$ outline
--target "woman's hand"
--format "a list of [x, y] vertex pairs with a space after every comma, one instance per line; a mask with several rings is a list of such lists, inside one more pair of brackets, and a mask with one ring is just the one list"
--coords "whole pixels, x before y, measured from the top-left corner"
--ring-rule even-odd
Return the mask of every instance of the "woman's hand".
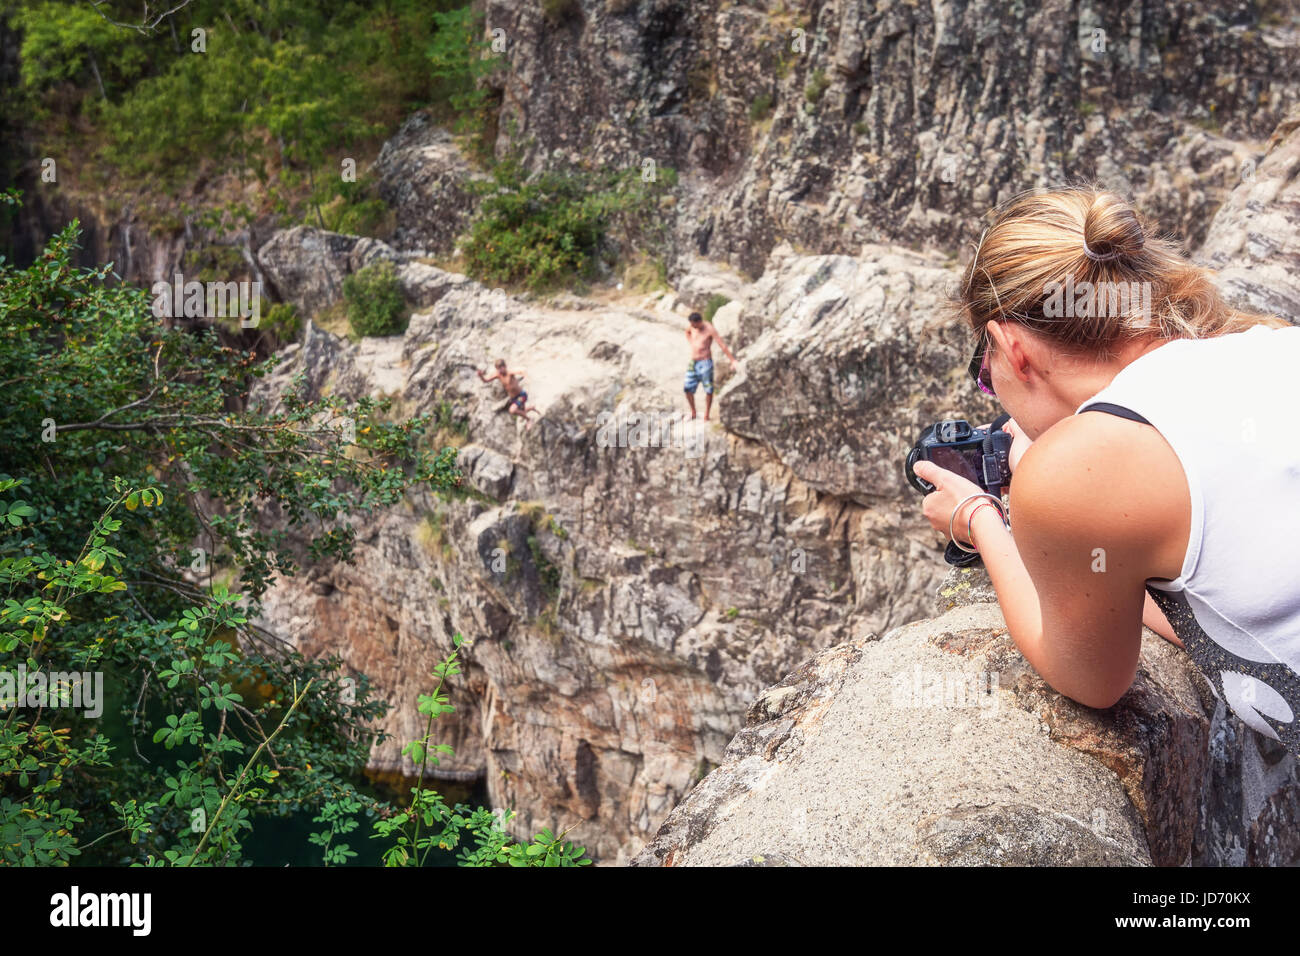
[[972, 509], [988, 498], [975, 499], [966, 503], [954, 520], [953, 511], [959, 502], [971, 495], [982, 494], [983, 488], [955, 473], [942, 468], [930, 461], [917, 461], [914, 466], [914, 471], [917, 476], [935, 486], [935, 490], [923, 498], [923, 513], [934, 529], [942, 533], [946, 540], [949, 536], [950, 521], [953, 530], [961, 543], [971, 545], [966, 536], [966, 524]]
[[[1020, 459], [1033, 441], [1027, 437], [1017, 424], [1013, 418], [1003, 424], [1001, 430], [1013, 436], [1013, 443], [1009, 452], [1008, 461], [1009, 469], [1013, 474]], [[982, 429], [987, 429], [991, 428], [991, 423], [986, 423], [978, 427]]]
[[1023, 431], [1012, 418], [1003, 424], [1003, 430], [1013, 436], [1013, 441], [1008, 457], [1008, 464], [1013, 475], [1020, 459], [1034, 441], [1027, 437]]

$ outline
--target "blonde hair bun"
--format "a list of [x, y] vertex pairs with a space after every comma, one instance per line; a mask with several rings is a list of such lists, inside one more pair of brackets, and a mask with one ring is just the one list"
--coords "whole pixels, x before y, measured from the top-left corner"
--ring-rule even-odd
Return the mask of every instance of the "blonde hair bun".
[[1146, 242], [1146, 232], [1134, 209], [1116, 194], [1109, 192], [1100, 192], [1095, 195], [1084, 217], [1082, 246], [1086, 256], [1094, 262], [1107, 262], [1125, 259], [1141, 252]]

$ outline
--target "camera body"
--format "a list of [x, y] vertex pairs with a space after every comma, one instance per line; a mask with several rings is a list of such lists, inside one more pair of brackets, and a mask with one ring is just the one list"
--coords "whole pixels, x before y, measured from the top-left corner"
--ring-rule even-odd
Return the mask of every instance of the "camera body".
[[966, 420], [944, 420], [926, 428], [907, 457], [905, 469], [908, 482], [922, 494], [927, 494], [934, 490], [933, 486], [915, 474], [914, 465], [917, 461], [928, 461], [968, 479], [1000, 499], [1011, 478], [1009, 455], [1013, 437], [1000, 427], [1009, 417], [1003, 415], [986, 429], [973, 428]]
[[[933, 485], [916, 475], [913, 467], [917, 461], [928, 461], [968, 479], [1003, 502], [1011, 481], [1009, 457], [1013, 436], [1000, 428], [1011, 416], [1004, 414], [993, 421], [988, 429], [973, 428], [966, 420], [944, 420], [926, 428], [906, 457], [905, 472], [908, 483], [923, 495], [934, 491]], [[944, 557], [949, 564], [960, 567], [974, 563], [980, 556], [966, 553], [950, 542]]]

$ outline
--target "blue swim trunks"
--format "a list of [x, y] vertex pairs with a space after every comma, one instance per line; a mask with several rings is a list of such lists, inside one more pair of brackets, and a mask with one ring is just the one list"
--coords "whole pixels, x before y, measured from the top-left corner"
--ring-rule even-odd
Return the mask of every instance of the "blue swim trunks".
[[514, 405], [521, 411], [525, 410], [528, 394], [526, 391], [521, 390], [521, 392], [510, 401], [507, 406]]
[[714, 391], [713, 374], [713, 359], [702, 359], [700, 360], [692, 360], [688, 366], [685, 378], [684, 389], [687, 393], [694, 393], [698, 385], [702, 385], [705, 394], [712, 395]]

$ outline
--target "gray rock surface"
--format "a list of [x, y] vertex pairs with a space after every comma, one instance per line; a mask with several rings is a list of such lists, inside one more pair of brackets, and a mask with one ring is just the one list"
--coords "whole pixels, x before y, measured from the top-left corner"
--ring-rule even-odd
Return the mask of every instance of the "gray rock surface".
[[259, 263], [279, 300], [293, 303], [301, 314], [312, 317], [342, 297], [342, 282], [357, 267], [349, 260], [360, 238], [304, 226], [298, 226], [275, 234], [257, 253]]
[[865, 247], [860, 256], [777, 256], [745, 298], [745, 312], [762, 317], [759, 329], [746, 328], [747, 374], [730, 389], [721, 419], [729, 431], [767, 443], [798, 476], [818, 490], [865, 503], [911, 496], [899, 464], [924, 426], [946, 417], [978, 416], [981, 424], [998, 413], [992, 402], [975, 399], [961, 374], [969, 359], [970, 337], [954, 319], [950, 299], [957, 276], [943, 261], [883, 247]]
[[926, 244], [948, 251], [979, 236], [981, 215], [992, 205], [1028, 188], [1088, 178], [1129, 194], [1192, 249], [1199, 245], [1214, 210], [1240, 181], [1240, 168], [1283, 117], [1300, 87], [1295, 24], [1286, 6], [1254, 7], [1229, 0], [1108, 4], [861, 0], [739, 5], [712, 0], [657, 0], [637, 3], [579, 0], [558, 23], [533, 4], [488, 0], [487, 28], [500, 28], [509, 42], [490, 85], [502, 96], [498, 156], [518, 145], [532, 169], [584, 163], [639, 167], [648, 158], [684, 173], [670, 278], [690, 273], [694, 255], [729, 263], [753, 277], [761, 273], [773, 248], [787, 240], [803, 253], [855, 254], [864, 243]]
[[370, 173], [376, 178], [378, 193], [396, 213], [396, 227], [389, 242], [406, 249], [419, 249], [430, 255], [444, 255], [451, 252], [459, 235], [477, 208], [477, 198], [463, 188], [467, 181], [488, 178], [464, 157], [453, 136], [445, 129], [433, 123], [425, 113], [418, 112], [411, 115], [384, 145]]
[[1252, 774], [1232, 759], [1259, 768], [1252, 732], [1222, 714], [1207, 685], [1184, 655], [1150, 631], [1145, 631], [1137, 681], [1121, 701], [1104, 712], [1082, 707], [1047, 688], [1014, 648], [982, 567], [951, 571], [940, 591], [940, 616], [835, 646], [804, 664], [756, 699], [720, 765], [679, 804], [633, 865], [733, 865], [775, 857], [796, 865], [1108, 865], [1296, 862], [1295, 810], [1300, 791], [1293, 757], [1277, 755], [1268, 775]]
[[1228, 298], [1243, 309], [1278, 315], [1300, 325], [1300, 103], [1274, 132], [1258, 162], [1251, 160], [1243, 183], [1227, 199], [1215, 215], [1197, 258], [1219, 271], [1221, 287]]

